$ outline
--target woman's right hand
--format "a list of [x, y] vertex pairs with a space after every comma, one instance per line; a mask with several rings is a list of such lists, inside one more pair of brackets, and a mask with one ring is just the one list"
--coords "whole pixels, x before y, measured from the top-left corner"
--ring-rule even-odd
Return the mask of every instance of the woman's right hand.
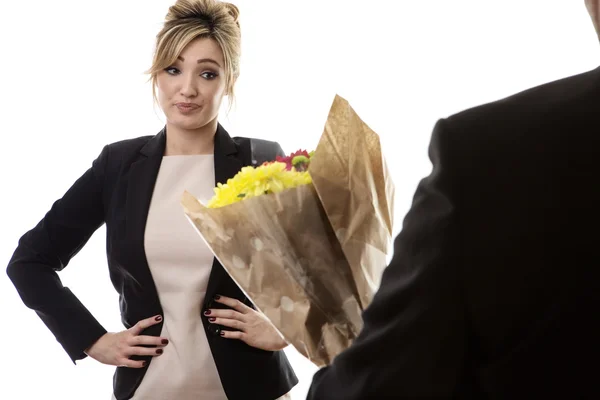
[[[129, 358], [134, 355], [141, 356], [158, 356], [163, 353], [163, 349], [168, 343], [168, 339], [160, 337], [148, 336], [139, 335], [143, 330], [162, 321], [161, 315], [139, 321], [136, 325], [124, 331], [116, 333], [106, 333], [84, 352], [89, 356], [103, 364], [133, 368], [141, 368], [145, 366], [146, 361], [136, 361]], [[141, 347], [146, 345], [149, 346], [156, 346], [156, 348]]]

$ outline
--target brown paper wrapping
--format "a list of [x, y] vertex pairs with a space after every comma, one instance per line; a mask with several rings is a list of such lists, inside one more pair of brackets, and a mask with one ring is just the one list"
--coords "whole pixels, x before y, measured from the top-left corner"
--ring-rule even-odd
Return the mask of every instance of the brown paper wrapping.
[[319, 367], [329, 364], [334, 357], [350, 345], [362, 328], [361, 313], [369, 304], [378, 286], [392, 238], [394, 187], [382, 154], [379, 138], [357, 115], [346, 100], [336, 96], [329, 114], [324, 132], [308, 167], [314, 184], [287, 190], [283, 192], [251, 198], [225, 207], [214, 209], [205, 208], [192, 194], [184, 193], [182, 203], [187, 216], [225, 269], [243, 291], [297, 350]]

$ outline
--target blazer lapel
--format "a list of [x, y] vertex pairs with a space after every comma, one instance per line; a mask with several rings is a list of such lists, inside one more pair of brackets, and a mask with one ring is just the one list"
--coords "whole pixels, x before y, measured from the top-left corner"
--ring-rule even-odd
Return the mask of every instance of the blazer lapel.
[[161, 309], [158, 298], [158, 294], [147, 261], [144, 245], [145, 230], [149, 208], [156, 180], [166, 145], [166, 132], [164, 128], [160, 133], [150, 140], [140, 151], [140, 159], [132, 164], [129, 175], [126, 209], [128, 248], [131, 258], [131, 273], [138, 282], [140, 293], [146, 301], [151, 303], [147, 305], [156, 311]]
[[[215, 182], [225, 184], [228, 179], [232, 178], [240, 171], [243, 166], [248, 164], [250, 160], [243, 160], [236, 144], [223, 127], [219, 124], [215, 137], [214, 148], [214, 158]], [[213, 264], [207, 288], [206, 298], [209, 302], [216, 293], [216, 290], [220, 287], [220, 283], [224, 278], [229, 277], [227, 273], [215, 257]]]
[[241, 156], [238, 152], [238, 148], [236, 144], [223, 127], [219, 124], [215, 135], [214, 150], [215, 182], [224, 184], [229, 179], [234, 177], [241, 169], [245, 164], [245, 160], [241, 160]]
[[[161, 310], [157, 290], [148, 265], [144, 245], [144, 240], [147, 217], [156, 180], [166, 145], [166, 129], [163, 129], [160, 133], [150, 140], [140, 151], [140, 159], [132, 164], [129, 176], [126, 211], [127, 211], [128, 249], [130, 251], [131, 263], [130, 267], [133, 277], [138, 281], [140, 293], [149, 304], [152, 310]], [[224, 183], [238, 173], [242, 167], [250, 164], [250, 160], [245, 160], [237, 145], [223, 127], [219, 123], [214, 140], [214, 157], [215, 183]], [[215, 258], [213, 264], [207, 288], [207, 297], [211, 298], [215, 295], [221, 281], [229, 275]]]

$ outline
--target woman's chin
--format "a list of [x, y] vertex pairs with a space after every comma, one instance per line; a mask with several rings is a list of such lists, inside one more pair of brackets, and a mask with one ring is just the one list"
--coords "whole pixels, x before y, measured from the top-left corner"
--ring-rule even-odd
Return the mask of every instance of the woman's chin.
[[170, 125], [178, 129], [185, 130], [197, 130], [202, 128], [207, 125], [208, 121], [203, 121], [205, 120], [200, 121], [196, 120], [197, 121], [186, 121], [178, 120], [176, 121], [170, 121]]

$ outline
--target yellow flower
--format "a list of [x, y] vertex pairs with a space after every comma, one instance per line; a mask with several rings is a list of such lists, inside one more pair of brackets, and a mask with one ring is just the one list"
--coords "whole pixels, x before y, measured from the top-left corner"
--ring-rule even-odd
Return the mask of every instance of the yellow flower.
[[278, 193], [291, 188], [312, 183], [312, 180], [307, 171], [299, 172], [294, 169], [290, 170], [286, 170], [286, 163], [274, 162], [257, 167], [245, 167], [232, 178], [227, 181], [226, 184], [220, 184], [214, 189], [215, 195], [207, 204], [207, 208], [219, 208], [249, 198], [272, 193]]

